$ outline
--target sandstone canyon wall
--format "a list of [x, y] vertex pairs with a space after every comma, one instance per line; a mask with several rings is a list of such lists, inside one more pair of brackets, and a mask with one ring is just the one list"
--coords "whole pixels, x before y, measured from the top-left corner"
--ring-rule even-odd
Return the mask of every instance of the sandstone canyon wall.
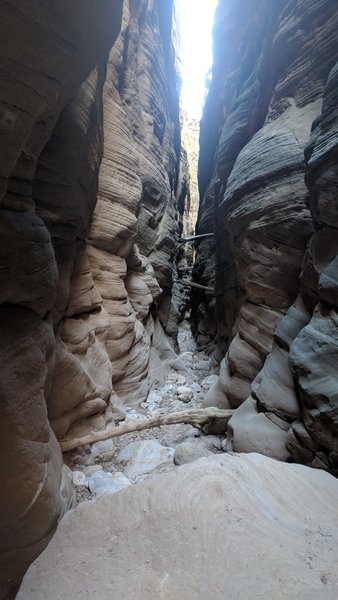
[[201, 201], [196, 233], [215, 232], [215, 237], [199, 243], [194, 273], [196, 282], [215, 287], [215, 294], [196, 292], [192, 294], [193, 326], [198, 342], [223, 360], [218, 381], [205, 400], [206, 404], [238, 408], [228, 427], [227, 449], [246, 452], [255, 451], [285, 460], [294, 460], [338, 473], [337, 437], [338, 391], [337, 357], [337, 112], [338, 6], [329, 0], [303, 1], [221, 0], [216, 11], [213, 76], [201, 123], [199, 177]]
[[0, 247], [1, 458], [0, 478], [4, 491], [0, 499], [0, 597], [4, 599], [18, 582], [26, 567], [48, 542], [61, 515], [73, 500], [62, 471], [62, 459], [57, 439], [104, 427], [110, 421], [123, 417], [122, 403], [142, 400], [149, 390], [149, 368], [153, 378], [162, 371], [164, 361], [175, 362], [175, 355], [164, 333], [165, 329], [175, 340], [177, 311], [171, 297], [176, 242], [180, 231], [187, 181], [180, 139], [177, 77], [175, 67], [175, 23], [172, 0], [103, 0], [98, 3], [85, 0], [41, 2], [0, 2], [1, 28], [1, 154]]

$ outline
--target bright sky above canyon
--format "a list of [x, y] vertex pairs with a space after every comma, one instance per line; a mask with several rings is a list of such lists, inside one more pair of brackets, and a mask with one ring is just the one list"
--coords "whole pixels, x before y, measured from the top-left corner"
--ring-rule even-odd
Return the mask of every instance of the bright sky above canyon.
[[182, 61], [182, 73], [183, 81], [181, 98], [183, 107], [187, 112], [190, 118], [200, 118], [205, 96], [205, 79], [212, 62], [212, 31], [214, 15], [218, 0], [176, 0], [182, 51], [181, 57]]

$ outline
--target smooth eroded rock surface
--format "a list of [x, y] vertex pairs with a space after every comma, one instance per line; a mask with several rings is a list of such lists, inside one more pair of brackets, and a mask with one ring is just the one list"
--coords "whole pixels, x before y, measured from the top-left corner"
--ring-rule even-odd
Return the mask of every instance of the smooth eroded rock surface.
[[298, 465], [286, 465], [259, 455], [229, 455], [201, 460], [112, 495], [82, 504], [63, 519], [50, 545], [31, 567], [25, 577], [17, 600], [59, 600], [66, 598], [89, 600], [129, 600], [134, 597], [143, 600], [200, 600], [204, 598], [219, 600], [229, 597], [241, 599], [256, 599], [286, 598], [290, 600], [331, 600], [338, 595], [338, 520], [336, 508], [338, 481], [326, 473]]
[[326, 469], [337, 475], [337, 451], [334, 439], [337, 435], [337, 370], [332, 367], [336, 353], [338, 219], [337, 202], [337, 108], [338, 48], [337, 44], [338, 6], [330, 0], [314, 0], [310, 2], [272, 2], [268, 0], [219, 0], [215, 18], [212, 77], [201, 123], [199, 177], [201, 200], [197, 225], [198, 235], [214, 230], [214, 237], [198, 243], [193, 279], [198, 283], [215, 289], [215, 294], [195, 289], [192, 294], [192, 323], [197, 342], [222, 360], [218, 381], [205, 397], [204, 404], [236, 409], [243, 406], [230, 421], [227, 448], [239, 451], [261, 451], [282, 460], [290, 459]]

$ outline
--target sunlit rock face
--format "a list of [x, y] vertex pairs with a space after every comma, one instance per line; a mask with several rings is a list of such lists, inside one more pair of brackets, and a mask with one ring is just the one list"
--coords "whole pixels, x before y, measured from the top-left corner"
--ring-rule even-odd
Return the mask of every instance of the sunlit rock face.
[[[53, 389], [49, 404], [52, 425], [58, 437], [79, 435], [104, 426], [109, 420], [121, 416], [121, 403], [137, 404], [146, 398], [152, 379], [162, 376], [164, 359], [176, 359], [163, 330], [175, 339], [177, 323], [177, 311], [170, 298], [174, 268], [175, 247], [180, 231], [179, 201], [184, 178], [180, 176], [180, 134], [177, 74], [175, 68], [175, 31], [172, 4], [145, 0], [139, 3], [124, 2], [121, 32], [109, 56], [106, 79], [103, 92], [103, 112], [104, 146], [99, 175], [98, 196], [86, 245], [78, 241], [73, 262], [69, 300], [65, 317], [58, 329], [57, 350]], [[60, 398], [59, 389], [67, 390]]]
[[334, 471], [337, 467], [337, 449], [334, 441], [338, 383], [334, 368], [324, 366], [325, 362], [334, 365], [337, 348], [335, 314], [337, 233], [336, 218], [336, 125], [335, 69], [328, 77], [338, 58], [337, 42], [338, 8], [329, 0], [309, 3], [253, 1], [236, 2], [221, 0], [216, 13], [213, 77], [201, 124], [201, 151], [199, 169], [201, 200], [197, 233], [215, 231], [215, 238], [199, 243], [195, 273], [195, 280], [207, 286], [215, 285], [215, 296], [193, 293], [194, 330], [198, 341], [223, 358], [218, 382], [205, 399], [207, 404], [239, 408], [229, 424], [228, 449], [247, 452], [252, 450], [285, 460], [290, 458]]
[[1, 105], [0, 296], [1, 415], [0, 432], [1, 457], [0, 480], [4, 490], [0, 502], [0, 598], [5, 598], [20, 580], [25, 569], [48, 541], [60, 517], [73, 500], [62, 474], [62, 458], [56, 438], [75, 435], [105, 426], [110, 419], [122, 416], [121, 402], [141, 400], [148, 388], [149, 368], [154, 376], [163, 368], [164, 359], [176, 358], [163, 332], [164, 328], [175, 338], [176, 316], [170, 295], [175, 243], [181, 227], [177, 207], [182, 198], [184, 176], [180, 175], [180, 144], [177, 82], [174, 57], [174, 20], [172, 4], [146, 0], [138, 2], [75, 0], [44, 3], [32, 0], [22, 3], [11, 1], [0, 5], [2, 36], [0, 101]]

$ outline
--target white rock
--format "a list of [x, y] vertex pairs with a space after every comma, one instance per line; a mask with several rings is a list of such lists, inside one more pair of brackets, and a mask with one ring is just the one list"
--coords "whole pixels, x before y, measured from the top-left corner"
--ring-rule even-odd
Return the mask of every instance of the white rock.
[[201, 383], [201, 387], [205, 390], [207, 390], [218, 381], [218, 377], [216, 374], [212, 374], [203, 379]]
[[192, 352], [187, 351], [182, 353], [179, 356], [182, 361], [184, 361], [192, 363], [194, 359], [194, 356]]
[[73, 471], [72, 474], [72, 481], [73, 485], [78, 486], [87, 486], [88, 484], [88, 480], [85, 474], [81, 471]]
[[91, 465], [84, 468], [83, 471], [87, 478], [88, 478], [95, 473], [103, 469], [102, 466], [97, 464], [98, 465]]
[[183, 386], [177, 386], [177, 392], [178, 396], [180, 394], [188, 393], [188, 392], [192, 393], [192, 391], [190, 387], [181, 385]]
[[180, 465], [190, 462], [192, 462], [203, 457], [211, 456], [214, 454], [206, 448], [204, 444], [197, 439], [193, 439], [188, 441], [183, 442], [177, 445], [175, 449], [174, 460], [175, 464]]
[[177, 375], [177, 384], [180, 385], [185, 385], [186, 383], [186, 378], [182, 375], [178, 374], [180, 375]]
[[113, 474], [109, 472], [102, 471], [98, 471], [92, 475], [89, 480], [89, 488], [92, 494], [99, 496], [103, 495], [117, 492], [131, 484], [128, 478], [121, 472], [117, 472]]
[[162, 399], [161, 396], [160, 391], [150, 391], [147, 397], [147, 403], [150, 404], [156, 404], [160, 403]]
[[136, 412], [135, 410], [132, 410], [128, 412], [125, 420], [124, 423], [129, 423], [146, 420], [147, 418], [146, 416]]
[[198, 358], [195, 362], [195, 369], [200, 370], [209, 370], [210, 368], [209, 360], [206, 360], [202, 361], [199, 359]]
[[187, 403], [191, 401], [194, 395], [194, 394], [190, 387], [184, 386], [179, 386], [177, 389], [177, 395], [179, 400], [183, 402]]
[[178, 374], [175, 372], [170, 373], [167, 377], [167, 381], [172, 383], [176, 383], [177, 381]]
[[91, 457], [92, 461], [98, 458], [104, 461], [111, 460], [115, 453], [116, 449], [112, 439], [108, 439], [94, 443], [91, 448]]
[[126, 476], [133, 480], [139, 477], [150, 473], [159, 466], [172, 463], [174, 454], [174, 449], [169, 447], [164, 447], [155, 440], [146, 440], [138, 442], [132, 442], [122, 449], [119, 455], [119, 460], [128, 463], [124, 470]]
[[160, 410], [158, 405], [156, 404], [149, 404], [147, 410], [153, 416], [157, 416], [155, 415], [160, 414]]
[[202, 390], [201, 385], [199, 383], [195, 382], [193, 382], [190, 387], [191, 387], [191, 389], [195, 392], [201, 392]]

